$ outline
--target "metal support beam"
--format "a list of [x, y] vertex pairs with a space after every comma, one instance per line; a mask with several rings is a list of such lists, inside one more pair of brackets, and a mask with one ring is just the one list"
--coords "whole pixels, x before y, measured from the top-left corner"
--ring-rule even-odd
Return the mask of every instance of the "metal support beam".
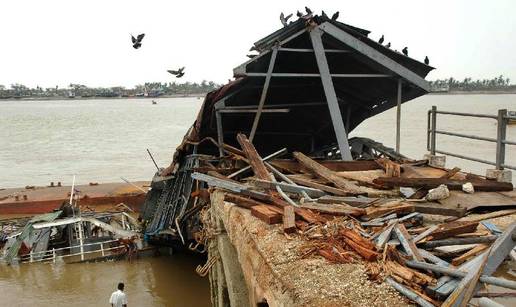
[[397, 99], [396, 128], [396, 152], [400, 154], [400, 141], [401, 121], [401, 113], [402, 93], [402, 80], [398, 79], [397, 95]]
[[436, 106], [432, 106], [431, 117], [432, 122], [431, 125], [431, 131], [430, 138], [431, 136], [430, 143], [430, 153], [433, 155], [437, 154], [436, 153], [436, 123], [437, 117], [436, 119], [437, 114], [437, 110]]
[[313, 46], [317, 63], [321, 77], [321, 80], [327, 101], [337, 140], [342, 159], [348, 161], [352, 160], [347, 134], [344, 125], [337, 98], [331, 77], [327, 61], [325, 54], [321, 36], [322, 36], [322, 31], [317, 28], [310, 31], [310, 36]]
[[267, 73], [260, 99], [257, 112], [254, 119], [249, 138], [249, 141], [252, 143], [259, 121], [263, 107], [266, 98], [269, 85], [276, 58], [277, 57], [278, 47], [276, 46], [277, 47], [273, 47], [270, 61]]
[[221, 158], [224, 154], [223, 146], [224, 142], [223, 135], [225, 134], [223, 133], [222, 118], [221, 113], [218, 109], [215, 113], [216, 117], [217, 133], [217, 139], [219, 146], [219, 155]]
[[378, 63], [391, 71], [428, 92], [430, 91], [429, 83], [421, 77], [402, 65], [386, 56], [370, 46], [328, 22], [323, 22], [318, 28], [342, 42], [351, 48], [363, 54], [371, 60]]

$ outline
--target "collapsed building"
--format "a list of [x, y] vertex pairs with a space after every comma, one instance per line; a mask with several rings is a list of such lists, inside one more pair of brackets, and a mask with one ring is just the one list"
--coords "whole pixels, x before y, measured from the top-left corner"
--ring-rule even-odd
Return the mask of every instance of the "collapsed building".
[[190, 197], [194, 181], [191, 177], [193, 170], [200, 166], [199, 159], [208, 155], [215, 159], [225, 155], [224, 145], [237, 146], [236, 136], [239, 132], [246, 134], [260, 153], [265, 156], [275, 153], [284, 148], [290, 153], [297, 151], [306, 153], [310, 156], [328, 159], [357, 160], [385, 156], [395, 159], [404, 158], [400, 153], [368, 139], [356, 138], [348, 139], [348, 134], [366, 119], [428, 93], [429, 85], [424, 78], [433, 68], [367, 38], [370, 31], [320, 16], [310, 18], [301, 18], [257, 41], [252, 48], [260, 53], [234, 69], [235, 80], [208, 94], [194, 123], [175, 152], [171, 165], [155, 176], [143, 210], [148, 236], [156, 238], [166, 236], [168, 242], [172, 241], [192, 239], [190, 223], [195, 224], [195, 200]]

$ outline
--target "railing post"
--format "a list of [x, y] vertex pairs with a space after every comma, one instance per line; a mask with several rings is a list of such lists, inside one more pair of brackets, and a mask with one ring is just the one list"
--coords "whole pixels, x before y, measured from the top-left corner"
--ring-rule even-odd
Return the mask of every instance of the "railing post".
[[55, 248], [53, 248], [52, 251], [53, 259], [53, 263], [56, 263], [56, 257]]
[[31, 250], [29, 254], [29, 258], [30, 256], [29, 261], [31, 264], [33, 261], [33, 251]]
[[100, 245], [101, 249], [101, 253], [104, 258], [105, 255], [103, 246], [103, 242], [102, 241]]
[[498, 110], [497, 125], [497, 134], [496, 157], [496, 170], [502, 170], [504, 166], [502, 166], [505, 162], [505, 144], [504, 142], [506, 138], [507, 119], [505, 118], [507, 115], [507, 109]]
[[432, 128], [431, 133], [431, 138], [430, 151], [432, 155], [435, 155], [436, 147], [436, 122], [437, 110], [436, 106], [432, 106], [432, 118], [431, 116], [432, 121], [431, 128]]

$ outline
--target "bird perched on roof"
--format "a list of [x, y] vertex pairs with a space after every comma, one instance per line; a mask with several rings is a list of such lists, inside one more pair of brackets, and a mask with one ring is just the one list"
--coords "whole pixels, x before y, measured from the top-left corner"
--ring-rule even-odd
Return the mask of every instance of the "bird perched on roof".
[[378, 42], [379, 44], [383, 44], [384, 40], [384, 35], [382, 35]]
[[135, 49], [139, 49], [142, 45], [141, 43], [145, 35], [145, 34], [141, 33], [143, 34], [139, 34], [136, 39], [132, 34], [131, 37], [132, 41], [134, 50]]
[[328, 15], [324, 12], [324, 10], [321, 11], [321, 15], [324, 19], [325, 18], [329, 19]]
[[283, 26], [285, 27], [289, 24], [287, 24], [288, 20], [289, 19], [291, 18], [293, 14], [291, 14], [287, 15], [286, 17], [282, 11], [280, 15], [280, 20]]
[[257, 56], [257, 54], [248, 54], [246, 55], [248, 58], [252, 58], [251, 59]]
[[338, 19], [339, 15], [339, 11], [336, 12], [332, 15], [331, 20], [336, 21]]
[[176, 78], [180, 78], [185, 75], [184, 71], [185, 67], [183, 67], [176, 70], [166, 70], [171, 74], [172, 74], [176, 76]]
[[408, 47], [404, 47], [402, 50], [403, 54], [406, 56], [408, 56]]
[[387, 48], [390, 48], [391, 46], [391, 42], [388, 42], [386, 45]]
[[301, 17], [304, 15], [298, 10], [296, 14], [296, 16], [300, 18]]
[[312, 15], [313, 13], [310, 8], [309, 9], [306, 5], [305, 8], [305, 10], [307, 14], [308, 15]]
[[429, 65], [429, 60], [428, 56], [425, 56], [424, 63], [427, 65]]

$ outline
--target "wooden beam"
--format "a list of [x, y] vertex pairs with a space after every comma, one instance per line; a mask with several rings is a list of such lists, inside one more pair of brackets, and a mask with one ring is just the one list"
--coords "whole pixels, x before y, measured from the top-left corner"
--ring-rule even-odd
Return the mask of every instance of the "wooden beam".
[[347, 196], [351, 194], [351, 193], [344, 191], [340, 189], [317, 183], [313, 181], [293, 176], [288, 176], [291, 180], [297, 184], [321, 190], [328, 193], [341, 196]]
[[365, 214], [365, 209], [358, 208], [344, 205], [340, 204], [339, 205], [331, 204], [322, 204], [315, 202], [305, 202], [300, 205], [301, 208], [309, 209], [315, 211], [322, 213], [334, 215], [350, 215], [356, 217], [361, 216]]
[[350, 149], [348, 139], [347, 132], [345, 129], [344, 124], [333, 84], [328, 65], [321, 36], [322, 36], [322, 31], [317, 28], [310, 30], [310, 36], [312, 43], [325, 95], [328, 104], [330, 115], [333, 125], [342, 160], [352, 161], [353, 160]]
[[357, 38], [349, 34], [328, 22], [323, 22], [318, 28], [342, 42], [351, 48], [359, 52], [375, 62], [383, 66], [424, 90], [428, 92], [431, 90], [428, 82], [418, 75], [402, 65], [361, 41]]
[[418, 261], [424, 262], [424, 259], [420, 254], [410, 235], [403, 224], [398, 224], [394, 229], [395, 232], [400, 242], [407, 253], [408, 254], [414, 259]]
[[326, 180], [331, 182], [340, 188], [347, 192], [355, 194], [364, 194], [364, 190], [355, 184], [339, 176], [334, 172], [323, 166], [300, 152], [294, 152], [293, 154], [296, 159], [306, 168], [318, 176]]
[[270, 180], [271, 176], [262, 160], [262, 159], [251, 142], [247, 138], [244, 134], [240, 133], [237, 136], [237, 140], [242, 148], [242, 149], [249, 161], [249, 163], [254, 172], [256, 177], [263, 180]]
[[513, 184], [506, 182], [499, 182], [487, 180], [455, 180], [444, 178], [415, 178], [381, 177], [373, 180], [374, 183], [388, 187], [420, 187], [430, 189], [437, 187], [442, 184], [444, 184], [451, 190], [462, 190], [462, 185], [469, 182], [473, 184], [475, 191], [513, 191]]
[[251, 214], [256, 217], [268, 224], [276, 224], [281, 222], [282, 220], [282, 215], [270, 209], [269, 206], [265, 205], [261, 205], [259, 206], [253, 206], [251, 209]]

